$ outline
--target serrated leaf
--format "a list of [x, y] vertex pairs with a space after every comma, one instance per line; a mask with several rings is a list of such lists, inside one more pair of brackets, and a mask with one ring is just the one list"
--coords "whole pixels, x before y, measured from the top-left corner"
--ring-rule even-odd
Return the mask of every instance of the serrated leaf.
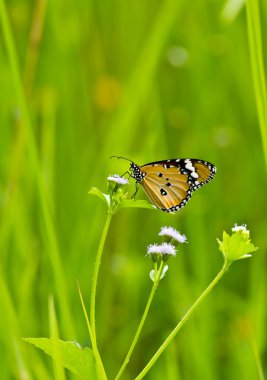
[[73, 342], [67, 341], [63, 341], [59, 339], [51, 338], [24, 338], [23, 340], [34, 345], [56, 360], [60, 360], [60, 364], [84, 380], [97, 380], [98, 378], [95, 366], [95, 362], [92, 350], [87, 347], [83, 349], [77, 344]]
[[94, 195], [98, 197], [108, 206], [110, 205], [110, 196], [107, 194], [102, 193], [98, 188], [94, 187], [90, 189], [88, 193], [92, 195]]
[[219, 245], [219, 249], [223, 254], [224, 258], [229, 262], [250, 257], [252, 256], [249, 254], [253, 252], [258, 249], [251, 242], [249, 236], [249, 231], [240, 231], [235, 231], [230, 235], [223, 231], [223, 238], [221, 242], [218, 238], [217, 240]]

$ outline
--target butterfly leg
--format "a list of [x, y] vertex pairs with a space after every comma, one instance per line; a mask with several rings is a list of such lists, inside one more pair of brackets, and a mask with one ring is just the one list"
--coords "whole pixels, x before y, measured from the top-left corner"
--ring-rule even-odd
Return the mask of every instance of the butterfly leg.
[[135, 183], [136, 189], [134, 193], [131, 197], [131, 199], [135, 199], [137, 193], [139, 189], [138, 184], [138, 182]]
[[122, 175], [120, 176], [123, 177], [127, 174], [128, 175], [129, 175], [130, 178], [131, 174], [129, 171], [127, 171]]

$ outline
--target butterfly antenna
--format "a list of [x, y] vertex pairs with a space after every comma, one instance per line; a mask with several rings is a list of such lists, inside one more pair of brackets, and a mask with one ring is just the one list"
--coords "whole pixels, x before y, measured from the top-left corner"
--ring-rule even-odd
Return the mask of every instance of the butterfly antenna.
[[110, 159], [114, 158], [127, 160], [128, 161], [133, 162], [133, 161], [129, 159], [122, 156], [114, 156], [116, 155], [112, 156], [111, 155]]

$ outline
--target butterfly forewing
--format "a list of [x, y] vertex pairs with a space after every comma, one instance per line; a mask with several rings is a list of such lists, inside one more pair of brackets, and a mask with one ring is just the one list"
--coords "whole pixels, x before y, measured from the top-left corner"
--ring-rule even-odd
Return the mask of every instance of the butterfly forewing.
[[211, 176], [213, 177], [214, 175], [212, 169], [212, 168], [214, 168], [213, 164], [209, 169], [209, 166], [205, 165], [204, 165], [201, 163], [196, 162], [194, 165], [195, 168], [198, 175], [199, 175], [198, 180], [201, 183], [206, 182], [209, 177]]
[[140, 174], [138, 178], [134, 176], [141, 185], [153, 204], [157, 207], [165, 211], [176, 211], [183, 207], [191, 197], [193, 191], [202, 186], [213, 178], [216, 170], [214, 165], [206, 161], [195, 159], [173, 159], [171, 160], [159, 161], [150, 163], [140, 167]]

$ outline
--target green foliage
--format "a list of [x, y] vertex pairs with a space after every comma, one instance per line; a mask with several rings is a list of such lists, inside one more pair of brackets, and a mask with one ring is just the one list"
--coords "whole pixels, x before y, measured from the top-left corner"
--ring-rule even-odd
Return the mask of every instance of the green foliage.
[[102, 193], [98, 188], [94, 187], [89, 190], [89, 194], [94, 195], [101, 199], [105, 204], [109, 209], [110, 201], [110, 196], [107, 194]]
[[115, 214], [122, 208], [143, 208], [156, 210], [156, 207], [152, 205], [152, 204], [145, 200], [143, 200], [127, 199], [128, 195], [124, 190], [120, 189], [112, 189], [111, 193], [110, 191], [109, 193], [111, 194], [106, 194], [102, 192], [101, 192], [98, 188], [94, 187], [90, 189], [89, 194], [94, 195], [101, 199], [105, 204], [107, 208], [111, 214]]
[[223, 255], [225, 260], [229, 265], [233, 261], [246, 258], [251, 256], [251, 252], [252, 252], [258, 249], [251, 243], [248, 230], [240, 230], [232, 233], [232, 235], [227, 234], [224, 230], [223, 234], [223, 238], [221, 242], [218, 238], [219, 248]]
[[120, 207], [123, 208], [142, 208], [147, 209], [156, 210], [156, 207], [151, 204], [150, 202], [143, 200], [133, 200], [129, 199], [122, 202], [121, 201]]
[[97, 378], [94, 359], [93, 355], [92, 350], [87, 347], [83, 349], [77, 343], [71, 342], [63, 342], [62, 340], [51, 338], [25, 338], [24, 340], [32, 344], [40, 349], [50, 356], [55, 360], [59, 361], [62, 366], [68, 369], [73, 373], [83, 380], [96, 380]]
[[[67, 341], [77, 340], [88, 347], [88, 333], [82, 312], [76, 284], [78, 279], [88, 308], [91, 292], [90, 281], [106, 210], [96, 197], [87, 194], [94, 186], [106, 192], [106, 177], [112, 173], [124, 174], [129, 168], [129, 162], [109, 159], [110, 155], [123, 155], [140, 164], [167, 158], [191, 157], [210, 160], [218, 167], [216, 177], [210, 184], [195, 193], [186, 207], [174, 215], [140, 208], [123, 209], [115, 215], [104, 248], [97, 290], [96, 311], [98, 346], [109, 374], [116, 374], [132, 338], [151, 285], [148, 273], [151, 268], [144, 256], [159, 227], [172, 225], [187, 235], [189, 243], [183, 245], [183, 254], [176, 257], [158, 291], [156, 303], [151, 306], [149, 319], [142, 332], [142, 350], [135, 350], [124, 377], [133, 379], [176, 322], [177, 312], [181, 315], [210, 281], [222, 263], [214, 237], [236, 222], [247, 224], [259, 250], [252, 260], [239, 261], [233, 277], [230, 271], [199, 310], [195, 317], [146, 378], [156, 380], [164, 378], [189, 380], [194, 379], [257, 379], [267, 369], [266, 292], [267, 213], [266, 204], [266, 51], [266, 2], [229, 0], [225, 1], [124, 1], [0, 0], [0, 310], [0, 380], [27, 379], [50, 380], [56, 376], [50, 362], [43, 359], [39, 352], [20, 339], [26, 336], [49, 336], [47, 299], [52, 294], [54, 298], [60, 337]], [[136, 201], [128, 199], [132, 206], [146, 202], [145, 194], [139, 189]], [[135, 193], [131, 180], [126, 192]]]

